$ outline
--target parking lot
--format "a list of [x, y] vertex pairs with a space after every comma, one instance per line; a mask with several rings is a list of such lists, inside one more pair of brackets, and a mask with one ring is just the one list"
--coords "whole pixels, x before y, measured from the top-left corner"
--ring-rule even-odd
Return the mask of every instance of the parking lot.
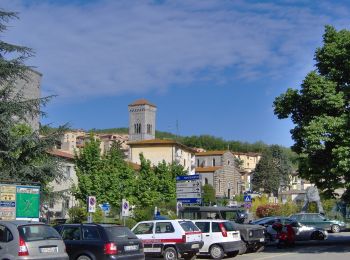
[[[266, 246], [265, 250], [263, 252], [240, 255], [234, 258], [224, 258], [228, 260], [230, 259], [241, 260], [266, 260], [270, 259], [275, 260], [346, 260], [350, 259], [350, 232], [342, 232], [337, 234], [329, 234], [329, 238], [324, 241], [319, 241], [297, 242], [293, 248], [287, 248], [279, 249], [273, 245]], [[204, 257], [197, 258], [205, 260], [210, 258]], [[159, 260], [161, 258], [146, 258], [150, 260], [157, 259]]]

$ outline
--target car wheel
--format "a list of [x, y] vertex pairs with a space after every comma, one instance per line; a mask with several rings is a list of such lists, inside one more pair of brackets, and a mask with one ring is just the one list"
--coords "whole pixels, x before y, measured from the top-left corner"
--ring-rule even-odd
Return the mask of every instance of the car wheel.
[[92, 260], [89, 256], [85, 255], [82, 255], [80, 256], [75, 260]]
[[222, 248], [218, 245], [215, 245], [215, 244], [210, 247], [210, 255], [212, 259], [221, 259], [223, 258], [225, 253], [224, 252]]
[[241, 244], [239, 252], [239, 254], [245, 254], [247, 251], [248, 246], [247, 243], [242, 240], [241, 239]]
[[237, 256], [239, 252], [240, 251], [233, 251], [235, 252], [231, 252], [227, 253], [228, 258], [229, 257], [233, 257], [232, 258]]
[[319, 231], [315, 231], [317, 232], [312, 233], [311, 238], [311, 240], [323, 240], [325, 239], [325, 235], [321, 232]]
[[332, 225], [331, 228], [332, 233], [336, 233], [340, 232], [340, 226], [338, 225]]
[[178, 258], [177, 252], [175, 248], [171, 247], [169, 247], [165, 249], [163, 255], [164, 260], [177, 260]]

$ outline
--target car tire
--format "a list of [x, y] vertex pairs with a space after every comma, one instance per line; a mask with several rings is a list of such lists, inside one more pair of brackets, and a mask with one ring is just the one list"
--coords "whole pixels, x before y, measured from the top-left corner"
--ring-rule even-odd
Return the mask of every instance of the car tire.
[[332, 233], [339, 233], [340, 231], [340, 226], [336, 224], [334, 225], [332, 225], [331, 228]]
[[227, 253], [228, 258], [229, 257], [233, 257], [232, 258], [237, 256], [239, 253], [239, 251], [233, 251], [235, 252], [231, 252]]
[[178, 259], [178, 255], [176, 249], [173, 247], [169, 247], [165, 249], [163, 253], [163, 259], [166, 260], [176, 260]]
[[92, 260], [89, 256], [85, 255], [81, 255], [75, 260]]
[[239, 252], [239, 254], [245, 254], [247, 251], [248, 247], [247, 243], [242, 240], [241, 239], [241, 244]]
[[222, 247], [216, 244], [215, 244], [211, 246], [209, 252], [212, 259], [221, 259], [223, 258], [225, 254], [224, 251]]
[[325, 236], [322, 232], [318, 231], [314, 231], [316, 232], [312, 233], [311, 238], [311, 240], [324, 240], [325, 238]]

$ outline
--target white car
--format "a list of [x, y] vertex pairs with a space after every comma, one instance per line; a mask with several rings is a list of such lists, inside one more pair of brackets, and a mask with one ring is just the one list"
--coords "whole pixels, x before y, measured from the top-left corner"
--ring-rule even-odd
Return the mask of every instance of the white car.
[[241, 241], [240, 232], [234, 229], [234, 227], [230, 221], [222, 220], [195, 220], [194, 222], [199, 228], [202, 232], [202, 234], [204, 245], [200, 250], [200, 254], [210, 254], [212, 259], [222, 259], [226, 255], [230, 257], [234, 257], [238, 254], [241, 247]]
[[177, 219], [175, 220], [161, 220], [143, 221], [136, 224], [132, 229], [132, 230], [137, 237], [143, 241], [144, 247], [144, 252], [146, 256], [162, 256], [166, 260], [176, 260], [180, 257], [182, 257], [186, 260], [191, 260], [195, 259], [198, 252], [203, 245], [202, 237], [202, 233], [194, 223], [190, 220]]

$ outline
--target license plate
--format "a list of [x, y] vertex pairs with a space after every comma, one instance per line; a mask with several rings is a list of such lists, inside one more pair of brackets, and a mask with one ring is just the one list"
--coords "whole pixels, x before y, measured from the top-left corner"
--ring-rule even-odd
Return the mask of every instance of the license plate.
[[264, 242], [264, 238], [260, 238], [260, 242]]
[[131, 245], [127, 246], [124, 246], [124, 250], [127, 251], [134, 251], [139, 249], [139, 246], [137, 245]]
[[43, 253], [53, 253], [58, 252], [58, 248], [56, 247], [42, 247], [44, 248], [40, 248], [40, 252]]
[[195, 249], [199, 248], [199, 244], [194, 244], [190, 247], [193, 249]]

